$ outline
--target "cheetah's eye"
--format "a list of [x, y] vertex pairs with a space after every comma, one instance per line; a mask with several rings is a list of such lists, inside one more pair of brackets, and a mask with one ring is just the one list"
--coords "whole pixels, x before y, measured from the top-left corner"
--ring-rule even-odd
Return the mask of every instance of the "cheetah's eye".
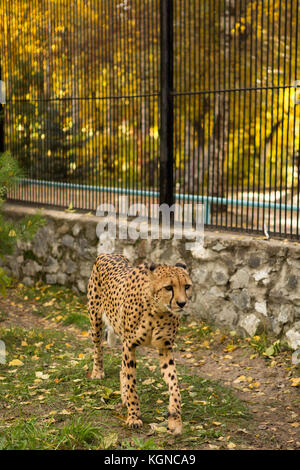
[[185, 286], [185, 290], [188, 290], [191, 286], [192, 285], [186, 284]]
[[167, 291], [171, 291], [173, 288], [173, 286], [171, 285], [166, 286], [164, 287]]

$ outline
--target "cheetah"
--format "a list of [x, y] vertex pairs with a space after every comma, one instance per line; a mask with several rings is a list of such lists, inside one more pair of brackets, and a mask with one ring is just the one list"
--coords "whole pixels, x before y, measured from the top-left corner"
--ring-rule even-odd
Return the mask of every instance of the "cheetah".
[[161, 372], [169, 390], [168, 428], [174, 435], [180, 434], [182, 429], [180, 392], [176, 372], [176, 368], [172, 349], [179, 324], [180, 313], [188, 300], [192, 284], [185, 264], [179, 262], [174, 266], [149, 264], [145, 263], [136, 267], [132, 266], [126, 256], [114, 254], [101, 254], [97, 259], [93, 267], [88, 286], [88, 303], [91, 327], [91, 335], [94, 345], [93, 369], [90, 378], [99, 379], [104, 378], [102, 330], [105, 323], [108, 331], [107, 339], [109, 345], [113, 345], [116, 336], [122, 340], [122, 360], [120, 378], [122, 404], [127, 407], [127, 419], [126, 424], [133, 429], [142, 427], [140, 407], [136, 384], [136, 348], [140, 346], [149, 346], [154, 347], [158, 350]]

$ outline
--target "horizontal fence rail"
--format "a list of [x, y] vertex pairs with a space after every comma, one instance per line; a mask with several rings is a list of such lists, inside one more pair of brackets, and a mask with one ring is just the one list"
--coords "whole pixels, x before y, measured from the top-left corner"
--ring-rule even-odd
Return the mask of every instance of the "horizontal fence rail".
[[127, 195], [130, 203], [141, 203], [148, 207], [154, 203], [205, 204], [205, 226], [300, 239], [300, 84], [298, 51], [299, 47], [299, 0], [123, 0], [101, 0], [94, 2], [79, 0], [34, 0], [30, 1], [4, 0], [0, 18], [0, 80], [5, 81], [6, 103], [0, 107], [0, 151], [9, 150], [19, 161], [25, 176], [9, 194], [11, 200], [93, 211], [102, 203], [117, 204], [118, 195]]

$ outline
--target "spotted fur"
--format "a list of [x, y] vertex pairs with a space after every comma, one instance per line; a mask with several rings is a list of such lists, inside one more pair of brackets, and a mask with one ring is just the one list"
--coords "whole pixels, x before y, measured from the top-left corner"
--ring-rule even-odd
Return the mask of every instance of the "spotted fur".
[[109, 344], [113, 344], [116, 335], [120, 337], [123, 344], [123, 353], [120, 377], [122, 403], [127, 406], [128, 414], [127, 423], [130, 428], [138, 428], [142, 426], [139, 400], [136, 387], [136, 347], [141, 346], [154, 346], [158, 351], [161, 370], [164, 380], [168, 386], [170, 398], [169, 405], [168, 421], [169, 429], [175, 434], [179, 434], [182, 428], [181, 419], [181, 401], [174, 358], [172, 349], [179, 324], [179, 313], [185, 305], [188, 299], [192, 284], [185, 265], [181, 262], [174, 266], [145, 264], [135, 267], [130, 264], [127, 258], [122, 255], [109, 255], [103, 254], [98, 257], [92, 271], [88, 287], [88, 298], [92, 340], [94, 344], [94, 362], [91, 377], [99, 379], [104, 378], [102, 330], [104, 322], [108, 330], [107, 338]]

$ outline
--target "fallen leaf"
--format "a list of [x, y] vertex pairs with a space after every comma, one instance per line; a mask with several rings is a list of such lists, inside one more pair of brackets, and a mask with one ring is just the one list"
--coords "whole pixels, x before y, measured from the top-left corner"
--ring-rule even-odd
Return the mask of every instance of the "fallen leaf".
[[15, 359], [9, 362], [10, 367], [11, 366], [23, 366], [24, 364], [23, 362], [18, 359]]
[[142, 384], [147, 385], [153, 384], [155, 381], [155, 379], [151, 378], [147, 379], [142, 382]]
[[36, 371], [38, 372], [35, 372], [35, 375], [37, 378], [45, 380], [49, 378], [49, 374], [44, 374], [44, 373], [40, 371]]
[[296, 377], [298, 378], [292, 378], [289, 380], [293, 383], [290, 385], [294, 387], [300, 386], [300, 377]]
[[79, 334], [81, 334], [81, 336], [89, 336], [89, 332], [87, 331], [83, 331]]
[[232, 442], [229, 442], [227, 445], [228, 448], [230, 449], [234, 449], [236, 446], [237, 445]]
[[237, 377], [233, 382], [233, 383], [237, 383], [244, 382], [247, 380], [245, 375], [244, 375]]

